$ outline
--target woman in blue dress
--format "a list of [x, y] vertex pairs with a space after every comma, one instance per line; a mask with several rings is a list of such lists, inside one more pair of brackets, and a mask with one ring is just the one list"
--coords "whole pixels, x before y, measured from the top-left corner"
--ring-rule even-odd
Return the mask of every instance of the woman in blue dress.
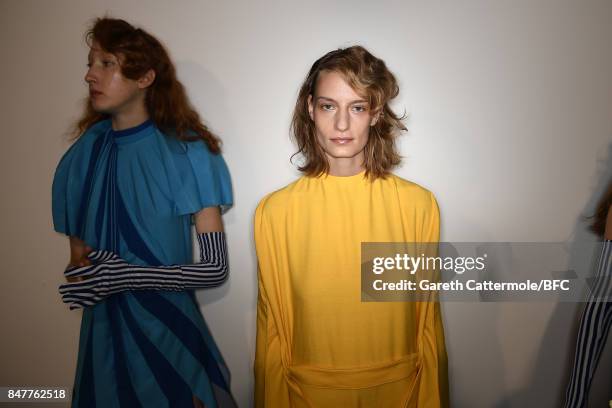
[[[70, 237], [71, 262], [65, 273], [67, 283], [60, 286], [63, 302], [83, 311], [75, 381], [72, 399], [73, 407], [219, 407], [235, 405], [229, 389], [229, 372], [199, 310], [193, 289], [221, 285], [227, 277], [227, 254], [221, 212], [233, 204], [229, 173], [220, 152], [219, 140], [209, 132], [189, 103], [165, 49], [154, 37], [122, 20], [103, 18], [97, 20], [86, 35], [90, 49], [85, 80], [89, 86], [89, 96], [84, 114], [77, 126], [78, 138], [60, 161], [53, 182], [53, 218], [55, 230]], [[192, 252], [192, 222], [195, 226], [199, 249], [198, 260], [194, 262]]]

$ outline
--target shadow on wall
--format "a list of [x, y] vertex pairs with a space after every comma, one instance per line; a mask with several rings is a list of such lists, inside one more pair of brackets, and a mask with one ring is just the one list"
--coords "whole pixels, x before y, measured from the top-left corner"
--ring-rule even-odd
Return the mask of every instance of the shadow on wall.
[[[502, 345], [498, 328], [501, 314], [500, 309], [501, 303], [484, 301], [478, 292], [467, 295], [458, 302], [441, 300], [443, 314], [448, 360], [448, 366], [451, 406], [456, 407], [468, 407], [473, 408], [490, 407], [480, 401], [494, 401], [501, 391], [503, 384], [507, 383], [507, 371], [499, 368], [504, 366]], [[444, 250], [444, 257], [456, 258], [460, 252], [452, 245], [445, 245]], [[441, 280], [445, 282], [454, 281], [457, 277], [454, 271], [442, 272]], [[459, 316], [470, 316], [459, 323], [447, 314], [452, 310], [452, 315]], [[494, 384], [484, 387], [488, 379], [495, 379]], [[479, 341], [473, 341], [476, 334]]]
[[[202, 121], [212, 132], [223, 140], [224, 135], [220, 135], [216, 128], [215, 124], [208, 119], [209, 112], [202, 109], [203, 105], [200, 101], [202, 99], [214, 100], [216, 109], [222, 111], [218, 112], [214, 112], [214, 116], [225, 118], [229, 117], [229, 111], [226, 106], [225, 99], [225, 91], [219, 81], [215, 79], [213, 75], [200, 65], [196, 63], [187, 61], [176, 62], [177, 71], [179, 74], [179, 79], [184, 86], [192, 105], [199, 114]], [[205, 295], [201, 295], [202, 291], [197, 292], [197, 299], [200, 306], [215, 303], [227, 295], [231, 284], [231, 278], [220, 287], [204, 290]], [[233, 209], [230, 209], [224, 217], [224, 223], [232, 223], [233, 219]], [[231, 123], [228, 119], [223, 123]]]
[[[499, 408], [532, 407], [563, 407], [565, 403], [565, 394], [573, 365], [577, 334], [584, 303], [558, 303], [552, 313], [543, 337], [531, 377], [528, 382], [529, 386], [501, 400], [495, 407]], [[587, 229], [591, 221], [587, 217], [591, 216], [612, 178], [612, 142], [608, 147], [607, 157], [597, 163], [596, 181], [590, 198], [584, 207], [580, 216], [576, 221], [569, 248], [570, 255], [568, 261], [569, 265], [577, 265], [581, 263], [592, 264], [594, 269], [596, 259], [588, 258], [579, 249], [579, 242], [600, 240]], [[605, 350], [595, 373], [588, 400], [588, 407], [607, 407], [611, 397], [609, 385], [612, 381], [612, 373], [609, 352], [611, 347], [608, 340], [607, 354]]]
[[[257, 159], [249, 148], [248, 144], [238, 142], [238, 125], [241, 119], [232, 116], [232, 111], [227, 102], [229, 97], [228, 91], [221, 80], [203, 66], [193, 61], [176, 61], [179, 80], [185, 85], [191, 104], [200, 115], [203, 122], [222, 142], [222, 152], [229, 169], [233, 188], [234, 206], [223, 215], [229, 255], [229, 280], [219, 287], [196, 291], [197, 306], [202, 310], [211, 305], [227, 299], [232, 287], [234, 297], [243, 292], [245, 287], [252, 291], [249, 295], [253, 299], [257, 299], [257, 275], [250, 265], [256, 265], [254, 244], [250, 238], [252, 234], [252, 215], [248, 231], [234, 231], [240, 220], [240, 214], [244, 212], [245, 202], [250, 202], [239, 186], [247, 179], [245, 175], [257, 166]], [[224, 307], [223, 318], [232, 323], [231, 330], [224, 326], [224, 333], [215, 337], [218, 344], [224, 343], [225, 351], [224, 357], [232, 373], [231, 388], [241, 406], [249, 402], [254, 385], [254, 379], [251, 373], [252, 357], [254, 353], [255, 341], [254, 337], [256, 303], [247, 306], [235, 304]], [[245, 244], [245, 236], [248, 244], [248, 253]], [[254, 214], [254, 208], [249, 210], [249, 214]], [[213, 317], [219, 319], [218, 311]], [[231, 148], [231, 155], [226, 154]]]

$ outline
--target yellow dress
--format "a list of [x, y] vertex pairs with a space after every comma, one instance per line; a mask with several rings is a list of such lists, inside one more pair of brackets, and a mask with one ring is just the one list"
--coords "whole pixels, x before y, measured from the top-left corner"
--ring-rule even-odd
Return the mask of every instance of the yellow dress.
[[395, 175], [369, 182], [362, 173], [348, 177], [305, 177], [265, 197], [257, 207], [254, 226], [258, 266], [257, 340], [255, 362], [255, 406], [259, 408], [312, 407], [448, 407], [447, 361], [439, 302], [361, 302], [360, 259], [361, 242], [437, 242], [439, 238], [439, 212], [433, 193]]

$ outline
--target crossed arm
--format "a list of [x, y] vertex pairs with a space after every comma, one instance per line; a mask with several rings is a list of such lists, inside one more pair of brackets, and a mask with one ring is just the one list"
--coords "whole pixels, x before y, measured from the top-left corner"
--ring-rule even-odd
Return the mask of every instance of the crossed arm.
[[71, 309], [93, 305], [109, 295], [127, 290], [151, 289], [162, 290], [183, 290], [217, 286], [223, 283], [228, 275], [226, 242], [219, 207], [208, 207], [194, 214], [195, 224], [199, 247], [199, 263], [188, 265], [174, 265], [154, 267], [129, 264], [114, 253], [107, 251], [94, 251], [78, 238], [70, 237], [71, 261], [64, 273], [68, 282], [60, 286], [63, 301], [70, 304]]

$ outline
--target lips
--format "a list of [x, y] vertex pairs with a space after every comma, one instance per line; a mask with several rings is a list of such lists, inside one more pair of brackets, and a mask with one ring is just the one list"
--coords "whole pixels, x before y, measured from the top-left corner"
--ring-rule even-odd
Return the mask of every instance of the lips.
[[350, 143], [352, 140], [353, 142], [353, 138], [332, 138], [329, 140], [336, 144], [342, 145]]
[[99, 91], [95, 90], [91, 90], [89, 91], [90, 97], [95, 97], [99, 96], [104, 94], [103, 93]]

